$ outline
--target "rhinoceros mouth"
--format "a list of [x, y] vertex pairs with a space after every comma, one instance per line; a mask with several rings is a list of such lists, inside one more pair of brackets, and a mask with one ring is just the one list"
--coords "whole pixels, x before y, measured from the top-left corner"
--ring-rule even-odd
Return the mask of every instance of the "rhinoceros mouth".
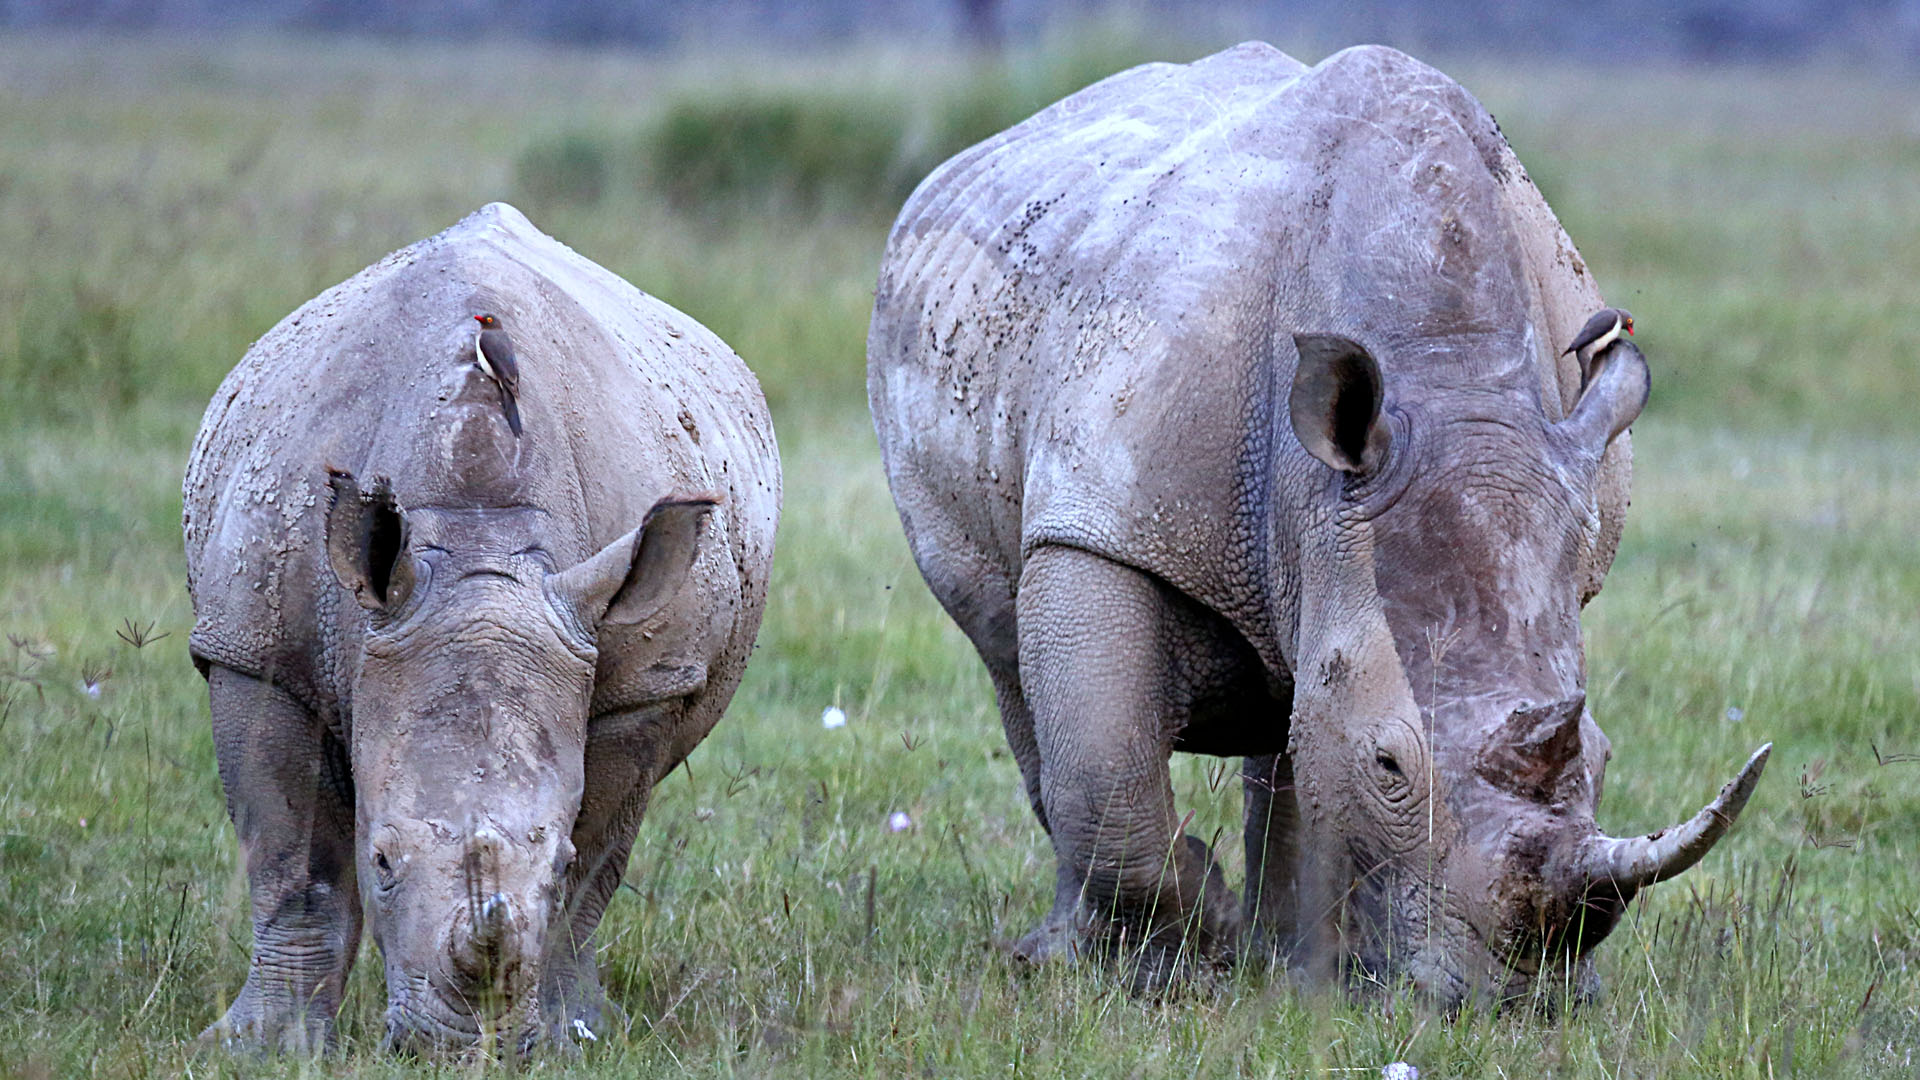
[[423, 977], [390, 987], [383, 1048], [391, 1052], [431, 1053], [479, 1048], [500, 1053], [526, 1054], [539, 1037], [538, 1015], [531, 1000], [517, 1002], [495, 994], [479, 1000], [451, 998], [433, 985], [433, 981]]

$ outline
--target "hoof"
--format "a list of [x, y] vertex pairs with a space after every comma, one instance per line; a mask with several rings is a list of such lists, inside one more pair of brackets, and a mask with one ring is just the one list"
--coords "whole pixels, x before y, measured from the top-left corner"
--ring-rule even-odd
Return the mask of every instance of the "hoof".
[[201, 1032], [196, 1041], [202, 1049], [217, 1049], [231, 1054], [261, 1056], [276, 1054], [310, 1057], [332, 1052], [335, 1042], [333, 1024], [328, 1019], [291, 1014], [275, 1014], [263, 1009], [246, 1007], [244, 995], [221, 1019]]
[[1008, 950], [1013, 957], [1035, 967], [1054, 962], [1076, 964], [1082, 956], [1081, 934], [1072, 926], [1057, 926], [1049, 922], [1033, 930], [1011, 945]]
[[1190, 990], [1208, 991], [1233, 967], [1234, 957], [1230, 951], [1202, 951], [1194, 942], [1185, 940], [1169, 945], [1154, 944], [1128, 949], [1123, 943], [1116, 950], [1116, 963], [1126, 981], [1129, 992], [1136, 997], [1157, 999], [1178, 995]]
[[593, 967], [583, 964], [582, 969], [549, 1000], [545, 1010], [545, 1039], [553, 1048], [578, 1051], [608, 1040], [610, 1035], [624, 1034], [632, 1023], [623, 1008], [606, 997]]
[[1015, 958], [1034, 966], [1052, 963], [1076, 964], [1088, 954], [1092, 921], [1074, 893], [1057, 896], [1053, 909], [1042, 923], [1010, 946], [1008, 950]]
[[580, 1051], [608, 1040], [612, 1036], [625, 1032], [629, 1022], [624, 1011], [609, 1001], [602, 1001], [599, 1008], [574, 1010], [562, 1018], [548, 1023], [547, 1042], [550, 1047], [564, 1051]]

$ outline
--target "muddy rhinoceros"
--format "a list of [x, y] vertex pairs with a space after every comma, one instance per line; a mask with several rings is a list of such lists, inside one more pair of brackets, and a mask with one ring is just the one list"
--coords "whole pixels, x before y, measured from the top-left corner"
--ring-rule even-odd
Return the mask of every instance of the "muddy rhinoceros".
[[[781, 494], [779, 462], [763, 397], [752, 374], [714, 334], [535, 229], [515, 208], [493, 203], [441, 234], [397, 252], [298, 309], [260, 340], [226, 379], [206, 412], [184, 481], [184, 536], [195, 619], [190, 652], [209, 682], [215, 748], [251, 891], [254, 944], [247, 981], [208, 1037], [271, 1047], [326, 1046], [365, 918], [385, 959], [389, 1044], [434, 1049], [488, 1040], [511, 1051], [544, 1037], [590, 1039], [604, 1009], [590, 938], [620, 880], [651, 788], [712, 729], [739, 683], [761, 618]], [[499, 390], [476, 361], [476, 314], [497, 312], [517, 352], [523, 436], [509, 430]]]
[[[1027, 795], [1058, 857], [1054, 910], [1016, 949], [1030, 959], [1090, 949], [1138, 959], [1130, 975], [1151, 982], [1257, 941], [1310, 971], [1404, 978], [1445, 1001], [1518, 995], [1551, 968], [1573, 977], [1636, 890], [1696, 862], [1733, 821], [1760, 774], [1764, 748], [1706, 810], [1677, 828], [1629, 840], [1606, 837], [1594, 821], [1609, 744], [1587, 711], [1580, 612], [1610, 567], [1627, 503], [1630, 425], [1646, 401], [1649, 370], [1630, 344], [1608, 349], [1587, 384], [1561, 348], [1603, 301], [1594, 280], [1486, 111], [1452, 79], [1387, 47], [1354, 47], [1311, 67], [1252, 42], [1187, 65], [1151, 64], [1110, 77], [946, 162], [917, 188], [890, 231], [869, 338], [869, 398], [892, 493], [923, 577], [984, 659]], [[1170, 751], [1243, 756], [1248, 879], [1243, 899], [1226, 891], [1207, 845], [1183, 834], [1169, 782]]]

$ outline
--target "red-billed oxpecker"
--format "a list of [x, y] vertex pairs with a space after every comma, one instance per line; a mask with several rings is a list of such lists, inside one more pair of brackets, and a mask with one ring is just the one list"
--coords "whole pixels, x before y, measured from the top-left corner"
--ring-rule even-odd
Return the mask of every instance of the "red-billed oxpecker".
[[496, 315], [483, 313], [473, 317], [481, 326], [475, 340], [475, 361], [480, 370], [499, 385], [502, 409], [511, 430], [517, 438], [522, 434], [522, 426], [517, 405], [517, 393], [519, 378], [518, 366], [510, 338]]
[[1608, 307], [1597, 312], [1585, 323], [1572, 342], [1561, 355], [1575, 354], [1581, 368], [1581, 388], [1585, 388], [1589, 380], [1593, 362], [1624, 333], [1632, 337], [1634, 330], [1634, 322], [1632, 314], [1624, 309]]

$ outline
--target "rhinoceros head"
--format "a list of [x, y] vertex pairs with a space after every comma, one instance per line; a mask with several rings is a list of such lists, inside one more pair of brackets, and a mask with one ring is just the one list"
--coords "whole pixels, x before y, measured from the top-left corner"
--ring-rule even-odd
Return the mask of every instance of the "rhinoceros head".
[[549, 934], [566, 921], [567, 883], [579, 880], [572, 834], [582, 799], [586, 732], [596, 666], [596, 632], [603, 623], [641, 623], [667, 604], [687, 574], [711, 496], [668, 498], [655, 506], [641, 526], [569, 570], [554, 569], [545, 513], [527, 507], [447, 510], [400, 507], [384, 477], [363, 492], [350, 474], [335, 472], [327, 524], [327, 553], [334, 575], [368, 613], [352, 701], [351, 757], [357, 807], [358, 873], [366, 913], [385, 960], [389, 999], [387, 1039], [395, 1047], [445, 1048], [491, 1039], [511, 1049], [530, 1043], [540, 1024], [539, 990]]
[[1594, 820], [1610, 746], [1587, 708], [1580, 607], [1598, 588], [1612, 555], [1595, 500], [1604, 455], [1645, 405], [1649, 382], [1646, 361], [1629, 343], [1611, 347], [1565, 418], [1548, 418], [1526, 363], [1482, 365], [1470, 383], [1392, 387], [1365, 346], [1340, 336], [1301, 335], [1289, 417], [1300, 444], [1327, 470], [1317, 505], [1331, 523], [1302, 554], [1303, 575], [1292, 744], [1304, 833], [1301, 916], [1314, 956], [1339, 960], [1362, 983], [1402, 976], [1443, 1002], [1515, 998], [1551, 975], [1582, 995], [1592, 976], [1584, 954], [1611, 930], [1635, 890], [1686, 869], [1706, 853], [1742, 808], [1765, 762], [1764, 747], [1713, 804], [1683, 825], [1629, 841], [1605, 836]]

